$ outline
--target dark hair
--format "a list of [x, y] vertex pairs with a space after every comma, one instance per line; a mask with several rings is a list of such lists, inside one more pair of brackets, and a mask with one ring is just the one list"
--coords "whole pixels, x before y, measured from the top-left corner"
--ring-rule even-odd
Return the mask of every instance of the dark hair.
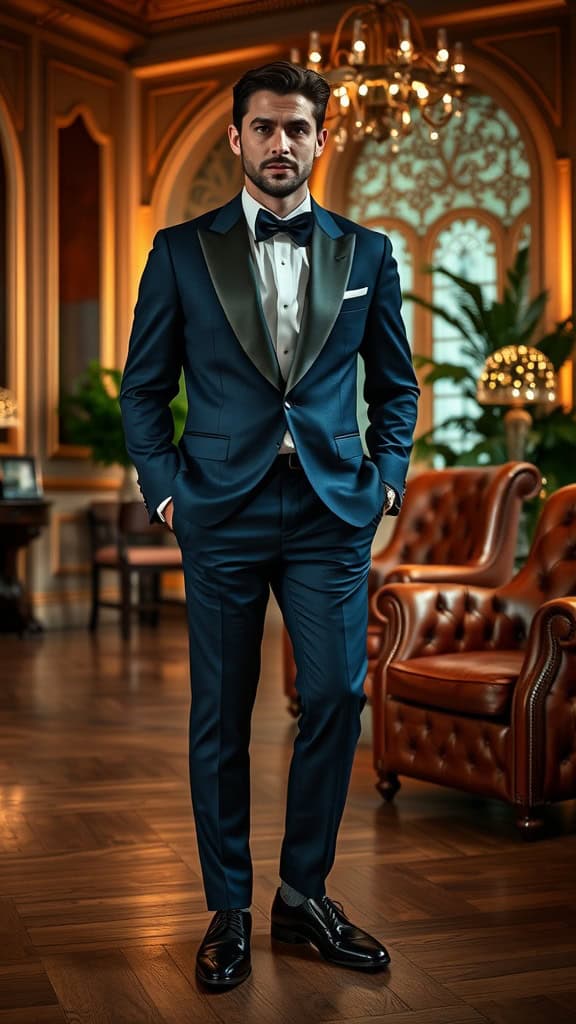
[[258, 91], [266, 90], [281, 95], [297, 93], [312, 101], [318, 133], [322, 128], [330, 93], [330, 86], [316, 71], [302, 68], [287, 61], [277, 61], [246, 72], [233, 87], [233, 107], [232, 120], [239, 133], [243, 118], [247, 111], [250, 96]]

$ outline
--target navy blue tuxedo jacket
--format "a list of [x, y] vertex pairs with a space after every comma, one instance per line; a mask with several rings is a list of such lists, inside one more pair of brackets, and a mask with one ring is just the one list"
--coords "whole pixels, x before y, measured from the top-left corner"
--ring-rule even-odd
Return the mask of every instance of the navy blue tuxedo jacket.
[[[264, 476], [277, 454], [288, 426], [306, 475], [322, 501], [340, 518], [361, 528], [383, 508], [385, 481], [403, 498], [419, 393], [402, 319], [399, 280], [389, 238], [311, 204], [315, 221], [310, 249], [310, 274], [307, 306], [290, 374], [284, 382], [261, 307], [240, 194], [223, 207], [192, 220], [157, 232], [141, 281], [120, 397], [127, 448], [138, 472], [140, 486], [152, 522], [161, 501], [171, 494], [183, 513], [202, 525], [216, 524], [232, 513]], [[364, 456], [356, 415], [357, 353], [365, 360], [369, 426], [365, 440], [371, 457]], [[176, 394], [183, 367], [189, 404], [186, 427], [178, 446], [173, 443], [173, 422], [168, 403]], [[367, 288], [366, 294], [345, 298], [345, 292]]]

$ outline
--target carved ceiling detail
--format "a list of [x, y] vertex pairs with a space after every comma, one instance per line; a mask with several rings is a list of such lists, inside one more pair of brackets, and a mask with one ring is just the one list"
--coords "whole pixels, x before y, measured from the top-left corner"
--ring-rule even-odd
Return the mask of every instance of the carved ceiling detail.
[[98, 14], [100, 18], [107, 18], [147, 33], [173, 29], [177, 27], [207, 24], [269, 12], [287, 9], [320, 6], [324, 0], [76, 0], [73, 6], [84, 11]]

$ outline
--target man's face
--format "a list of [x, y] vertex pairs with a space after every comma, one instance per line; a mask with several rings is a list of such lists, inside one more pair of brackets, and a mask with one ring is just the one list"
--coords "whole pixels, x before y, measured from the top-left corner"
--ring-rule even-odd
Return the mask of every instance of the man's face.
[[266, 90], [255, 92], [250, 98], [247, 111], [242, 120], [241, 133], [232, 125], [228, 129], [230, 145], [235, 154], [241, 156], [245, 176], [265, 195], [277, 197], [286, 197], [297, 191], [307, 180], [311, 173], [314, 159], [323, 152], [327, 136], [326, 128], [318, 134], [311, 101], [296, 92], [283, 96]]

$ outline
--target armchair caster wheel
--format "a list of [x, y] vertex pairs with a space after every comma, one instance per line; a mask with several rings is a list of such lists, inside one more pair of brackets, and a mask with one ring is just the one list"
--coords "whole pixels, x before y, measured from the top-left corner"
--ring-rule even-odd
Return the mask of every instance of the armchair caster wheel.
[[536, 812], [535, 808], [525, 807], [520, 809], [516, 821], [517, 828], [524, 839], [528, 841], [538, 837], [543, 827], [544, 821], [542, 814]]
[[301, 715], [302, 707], [300, 697], [290, 698], [288, 705], [288, 712], [292, 717], [297, 718]]
[[397, 773], [392, 772], [385, 772], [380, 775], [379, 780], [376, 784], [376, 788], [383, 798], [386, 803], [391, 803], [401, 786]]

